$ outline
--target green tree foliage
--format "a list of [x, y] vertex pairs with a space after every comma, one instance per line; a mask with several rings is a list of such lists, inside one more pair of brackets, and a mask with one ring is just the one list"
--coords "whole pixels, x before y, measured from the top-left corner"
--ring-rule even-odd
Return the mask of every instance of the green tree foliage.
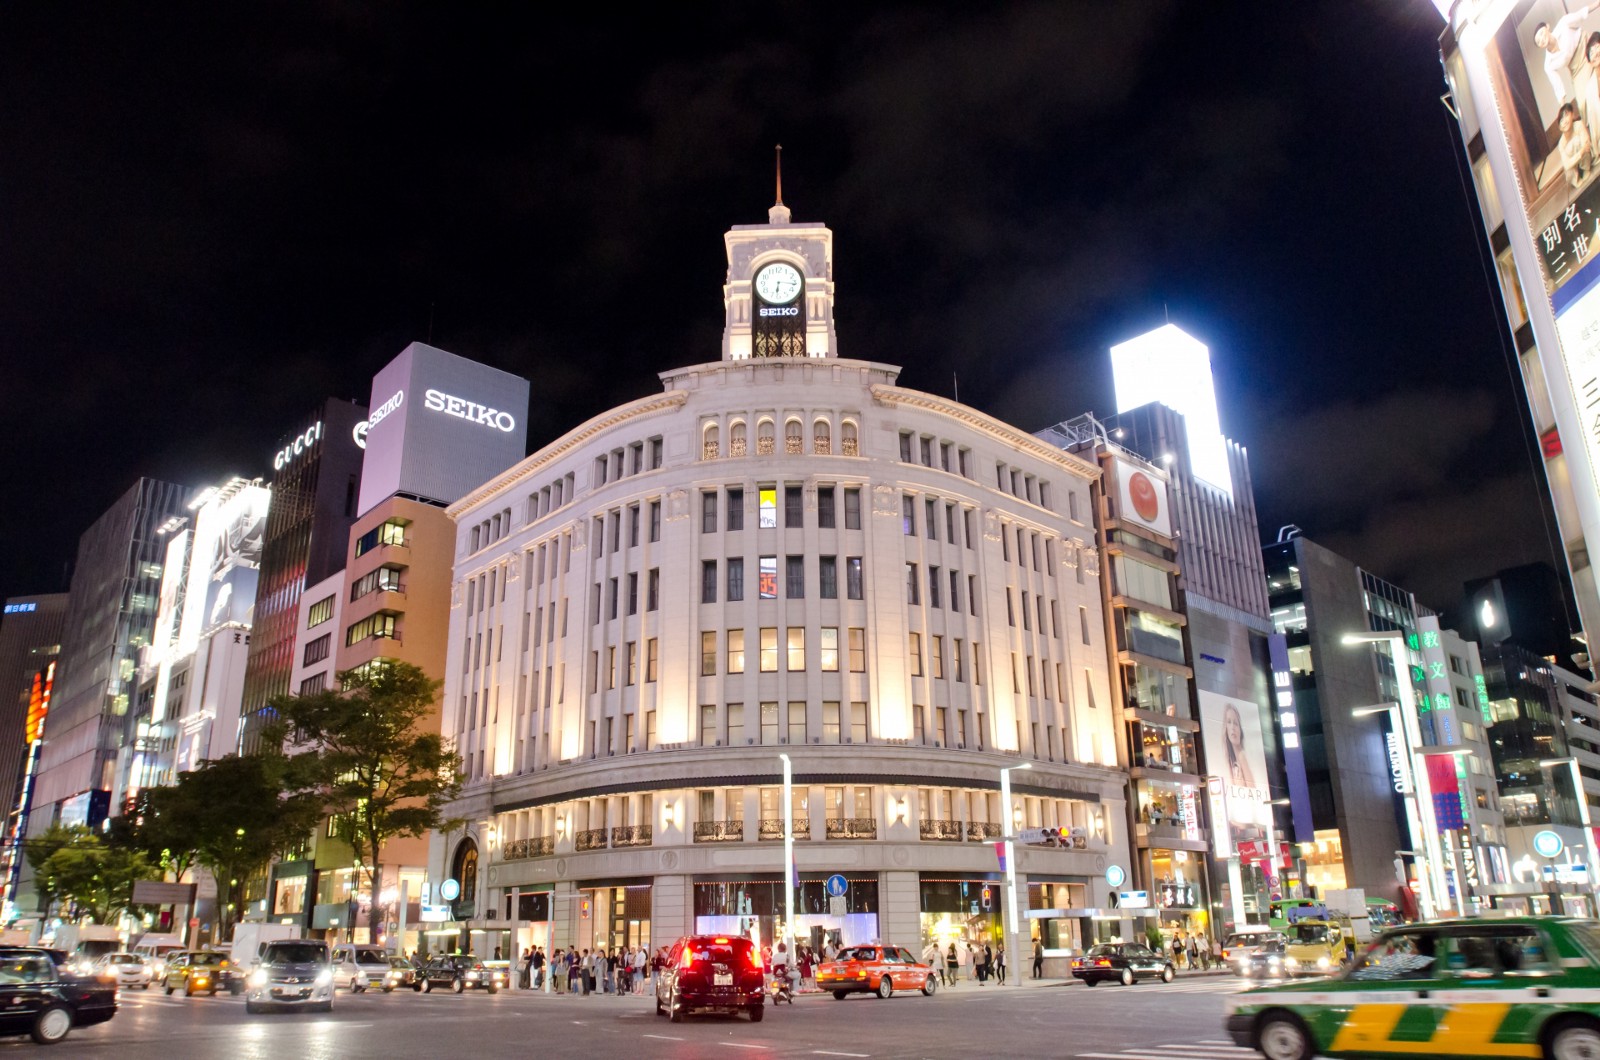
[[100, 923], [109, 923], [121, 912], [132, 907], [132, 890], [135, 880], [152, 878], [157, 870], [142, 852], [108, 844], [85, 827], [55, 825], [28, 843], [27, 856], [35, 874], [36, 887], [45, 904], [45, 913], [56, 903], [71, 903], [79, 916], [87, 916]]
[[459, 792], [460, 757], [444, 744], [434, 713], [440, 684], [411, 664], [391, 662], [384, 665], [339, 674], [340, 688], [307, 695], [278, 697], [272, 702], [293, 749], [289, 756], [291, 784], [316, 796], [326, 811], [339, 818], [369, 887], [374, 937], [382, 914], [378, 899], [379, 862], [386, 842], [397, 837], [417, 837], [455, 823], [445, 821], [444, 808]]

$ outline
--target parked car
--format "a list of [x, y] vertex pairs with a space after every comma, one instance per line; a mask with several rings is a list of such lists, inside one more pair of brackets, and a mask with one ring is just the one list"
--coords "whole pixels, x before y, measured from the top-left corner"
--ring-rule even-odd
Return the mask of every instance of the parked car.
[[1141, 979], [1155, 978], [1171, 983], [1175, 976], [1174, 965], [1170, 959], [1144, 945], [1135, 943], [1097, 944], [1082, 956], [1072, 959], [1071, 975], [1091, 987], [1102, 981], [1116, 981], [1125, 986], [1131, 986]]
[[138, 987], [142, 989], [149, 989], [152, 979], [152, 970], [147, 962], [137, 954], [126, 952], [106, 954], [94, 963], [93, 974], [107, 979], [123, 987]]
[[0, 1035], [30, 1034], [39, 1044], [54, 1044], [64, 1039], [73, 1027], [90, 1025], [111, 1020], [117, 1011], [117, 986], [107, 980], [62, 974], [61, 961], [49, 950], [32, 947], [0, 947]]
[[181, 988], [187, 997], [202, 993], [213, 996], [222, 988], [232, 991], [230, 984], [234, 978], [234, 969], [230, 960], [225, 954], [213, 951], [187, 951], [168, 959], [164, 989], [169, 996]]
[[469, 988], [482, 989], [492, 994], [507, 985], [505, 973], [488, 967], [475, 956], [458, 954], [435, 957], [427, 961], [418, 972], [413, 988], [427, 994], [436, 986], [448, 987], [458, 994]]
[[332, 955], [335, 985], [347, 987], [353, 993], [363, 992], [373, 983], [382, 984], [391, 967], [389, 955], [383, 948], [374, 946], [344, 944], [334, 947]]
[[247, 1013], [258, 1013], [277, 1008], [308, 1008], [323, 1012], [332, 1012], [334, 991], [332, 962], [328, 946], [320, 940], [302, 939], [268, 941], [262, 948], [260, 958], [248, 976], [245, 996]]
[[1271, 1060], [1308, 1060], [1315, 1055], [1337, 1059], [1388, 1054], [1425, 1055], [1433, 1058], [1483, 1056], [1580, 1060], [1600, 1054], [1600, 927], [1595, 921], [1556, 917], [1460, 918], [1415, 924], [1387, 930], [1358, 956], [1352, 967], [1335, 977], [1250, 988], [1226, 997], [1224, 1026], [1236, 1045], [1256, 1049]]
[[381, 987], [384, 993], [392, 992], [398, 987], [416, 987], [418, 970], [415, 964], [404, 957], [389, 957], [389, 966], [381, 982]]
[[896, 990], [917, 990], [930, 997], [938, 988], [938, 972], [901, 947], [874, 944], [848, 947], [840, 951], [836, 959], [822, 963], [816, 972], [816, 981], [819, 989], [832, 992], [836, 1000], [843, 1000], [851, 993], [875, 993], [881, 998], [890, 998]]
[[680, 1022], [690, 1011], [707, 1010], [731, 1012], [746, 1011], [752, 1022], [759, 1022], [764, 1018], [765, 980], [760, 954], [749, 939], [732, 936], [694, 935], [680, 938], [671, 950], [656, 984], [656, 1014], [667, 1014], [673, 1022]]

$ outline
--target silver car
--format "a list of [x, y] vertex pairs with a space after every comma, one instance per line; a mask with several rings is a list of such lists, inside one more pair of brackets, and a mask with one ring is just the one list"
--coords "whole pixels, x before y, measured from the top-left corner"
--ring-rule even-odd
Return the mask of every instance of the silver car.
[[251, 1014], [278, 1008], [306, 1008], [323, 1012], [332, 1012], [334, 988], [332, 963], [328, 946], [318, 939], [275, 940], [267, 944], [259, 960], [247, 977], [246, 1008]]
[[143, 957], [130, 952], [117, 952], [104, 955], [95, 961], [92, 972], [96, 976], [115, 980], [119, 987], [137, 987], [148, 990], [154, 977], [153, 970]]

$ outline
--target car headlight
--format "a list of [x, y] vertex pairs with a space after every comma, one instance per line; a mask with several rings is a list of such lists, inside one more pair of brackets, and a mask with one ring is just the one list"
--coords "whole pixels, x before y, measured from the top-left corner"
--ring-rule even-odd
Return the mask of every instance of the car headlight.
[[325, 969], [318, 974], [315, 980], [315, 985], [320, 986], [326, 986], [332, 983], [333, 975], [331, 969]]
[[1321, 956], [1317, 962], [1317, 968], [1325, 970], [1332, 966], [1328, 956]]
[[249, 982], [252, 987], [263, 987], [267, 985], [268, 979], [267, 972], [263, 969], [256, 969], [249, 975]]
[[1300, 966], [1297, 958], [1291, 957], [1286, 958], [1284, 963], [1291, 968]]
[[480, 978], [480, 973], [475, 971], [466, 972], [466, 978], [470, 980], [476, 980]]

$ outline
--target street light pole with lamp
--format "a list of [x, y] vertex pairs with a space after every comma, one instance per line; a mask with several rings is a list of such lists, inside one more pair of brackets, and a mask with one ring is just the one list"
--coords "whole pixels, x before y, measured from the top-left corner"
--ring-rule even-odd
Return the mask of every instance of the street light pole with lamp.
[[794, 914], [795, 868], [793, 843], [792, 764], [788, 753], [779, 753], [783, 766], [783, 789], [785, 885], [785, 920], [784, 935], [788, 940], [787, 951], [792, 962], [794, 958]]
[[1541, 769], [1564, 765], [1568, 766], [1571, 772], [1575, 798], [1578, 804], [1586, 861], [1586, 904], [1592, 900], [1595, 891], [1597, 853], [1591, 826], [1591, 819], [1579, 764], [1575, 757], [1568, 756], [1559, 758], [1543, 759], [1538, 762]]
[[[1002, 935], [1006, 942], [1008, 965], [1013, 970], [1020, 968], [1015, 942], [1018, 915], [1016, 889], [1015, 847], [1014, 841], [1017, 830], [1012, 807], [1010, 777], [1011, 770], [1032, 768], [1031, 763], [1025, 762], [1017, 765], [1000, 769], [1002, 808], [1006, 833], [1004, 841], [1006, 884], [1006, 910], [1002, 927]], [[1021, 974], [1012, 974], [1008, 977], [1014, 986], [1020, 987], [1022, 982]]]

